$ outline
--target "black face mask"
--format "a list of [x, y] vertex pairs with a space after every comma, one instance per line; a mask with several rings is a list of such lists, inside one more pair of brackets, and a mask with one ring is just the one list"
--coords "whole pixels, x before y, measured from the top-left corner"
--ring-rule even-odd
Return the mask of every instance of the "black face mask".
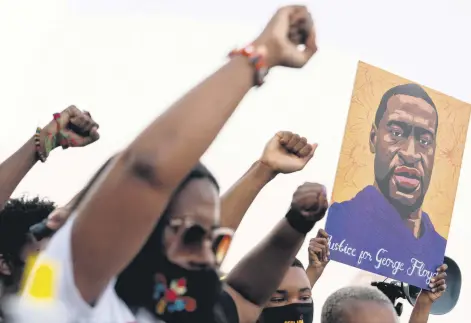
[[214, 322], [214, 311], [215, 305], [221, 294], [222, 286], [219, 277], [214, 269], [202, 270], [188, 270], [174, 264], [167, 260], [166, 257], [160, 257], [163, 258], [159, 262], [159, 272], [153, 276], [153, 280], [154, 285], [152, 293], [152, 302], [148, 304], [153, 308], [148, 308], [149, 311], [167, 323], [177, 323]]
[[292, 304], [284, 306], [265, 308], [262, 312], [259, 321], [265, 323], [313, 323], [313, 302], [308, 304]]

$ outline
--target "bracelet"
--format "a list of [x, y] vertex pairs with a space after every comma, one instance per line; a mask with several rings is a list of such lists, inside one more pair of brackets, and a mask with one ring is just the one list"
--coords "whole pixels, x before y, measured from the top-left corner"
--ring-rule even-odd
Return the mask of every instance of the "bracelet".
[[247, 57], [255, 69], [254, 82], [256, 86], [260, 87], [264, 82], [265, 77], [268, 73], [268, 68], [263, 55], [259, 53], [253, 45], [249, 45], [241, 49], [236, 49], [231, 51], [228, 56], [231, 58], [238, 55]]
[[305, 217], [298, 211], [294, 210], [291, 208], [287, 213], [285, 217], [291, 227], [297, 231], [302, 234], [306, 234], [311, 231], [314, 226], [316, 222]]
[[46, 162], [47, 158], [46, 158], [41, 150], [40, 138], [40, 134], [42, 129], [39, 127], [38, 127], [34, 136], [34, 140], [36, 151], [36, 155], [37, 159], [44, 163]]

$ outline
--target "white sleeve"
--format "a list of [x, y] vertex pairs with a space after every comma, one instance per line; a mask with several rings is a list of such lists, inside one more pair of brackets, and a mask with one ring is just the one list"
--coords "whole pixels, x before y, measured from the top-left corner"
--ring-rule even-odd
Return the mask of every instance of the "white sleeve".
[[25, 285], [22, 295], [23, 298], [48, 299], [48, 298], [61, 303], [66, 306], [71, 315], [78, 313], [82, 316], [89, 314], [93, 311], [93, 307], [86, 303], [81, 296], [75, 284], [72, 263], [71, 238], [72, 226], [74, 222], [75, 216], [71, 216], [70, 220], [52, 237], [45, 250], [40, 253], [30, 273]]
[[[97, 300], [94, 308], [84, 301], [76, 286], [74, 278], [71, 244], [71, 234], [75, 216], [72, 216], [66, 224], [53, 236], [45, 250], [40, 253], [29, 275], [22, 294], [21, 301], [28, 303], [37, 303], [38, 299], [46, 302], [38, 302], [51, 304], [56, 307], [61, 307], [66, 309], [68, 319], [61, 322], [82, 322], [86, 323], [90, 322], [109, 323], [124, 323], [135, 322], [134, 317], [129, 309], [117, 295], [114, 289], [116, 279], [111, 279], [108, 285]], [[33, 300], [35, 302], [27, 302]]]

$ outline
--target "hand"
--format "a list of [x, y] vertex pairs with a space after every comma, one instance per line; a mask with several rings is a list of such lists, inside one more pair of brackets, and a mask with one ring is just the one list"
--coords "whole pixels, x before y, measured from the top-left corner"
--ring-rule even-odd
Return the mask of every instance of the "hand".
[[446, 281], [446, 275], [447, 277], [446, 271], [448, 267], [445, 263], [437, 269], [437, 275], [431, 279], [429, 286], [431, 287], [431, 290], [422, 290], [419, 297], [426, 297], [428, 301], [434, 302], [443, 295], [447, 288]]
[[47, 219], [46, 226], [50, 229], [56, 231], [60, 229], [66, 222], [71, 214], [72, 213], [69, 207], [58, 207], [52, 212], [50, 214]]
[[82, 147], [92, 143], [99, 139], [98, 129], [99, 125], [93, 120], [88, 112], [82, 112], [74, 106], [70, 106], [62, 112], [57, 120], [53, 120], [42, 130], [41, 137], [43, 138], [44, 152], [46, 157], [54, 148], [61, 146], [65, 149], [69, 147]]
[[317, 144], [312, 144], [307, 143], [307, 139], [296, 134], [286, 131], [281, 131], [276, 134], [267, 144], [260, 159], [260, 162], [267, 166], [275, 173], [282, 173], [286, 174], [302, 170], [313, 156], [317, 147]]
[[319, 229], [318, 233], [316, 237], [310, 240], [308, 251], [309, 255], [309, 266], [316, 269], [324, 269], [328, 263], [330, 254], [328, 243], [328, 234], [323, 229]]
[[320, 184], [314, 183], [306, 183], [297, 188], [294, 194], [291, 205], [291, 209], [298, 212], [303, 216], [315, 222], [319, 221], [324, 217], [328, 207], [328, 202], [326, 194], [326, 190], [324, 186]]
[[[305, 6], [287, 6], [279, 9], [269, 22], [259, 37], [254, 41], [254, 45], [265, 51], [268, 67], [283, 66], [298, 68], [303, 67], [309, 60], [317, 50], [316, 41], [316, 37], [312, 18]], [[297, 45], [305, 45], [305, 50], [299, 50]]]

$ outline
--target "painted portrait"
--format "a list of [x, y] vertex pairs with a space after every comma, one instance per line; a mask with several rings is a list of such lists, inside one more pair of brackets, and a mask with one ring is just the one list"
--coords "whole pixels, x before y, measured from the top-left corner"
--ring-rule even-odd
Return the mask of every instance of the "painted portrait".
[[355, 267], [426, 289], [437, 269], [443, 262], [455, 199], [471, 109], [471, 105], [373, 66], [359, 62], [332, 195], [332, 204], [328, 212], [326, 230], [330, 237], [329, 243], [331, 259]]

